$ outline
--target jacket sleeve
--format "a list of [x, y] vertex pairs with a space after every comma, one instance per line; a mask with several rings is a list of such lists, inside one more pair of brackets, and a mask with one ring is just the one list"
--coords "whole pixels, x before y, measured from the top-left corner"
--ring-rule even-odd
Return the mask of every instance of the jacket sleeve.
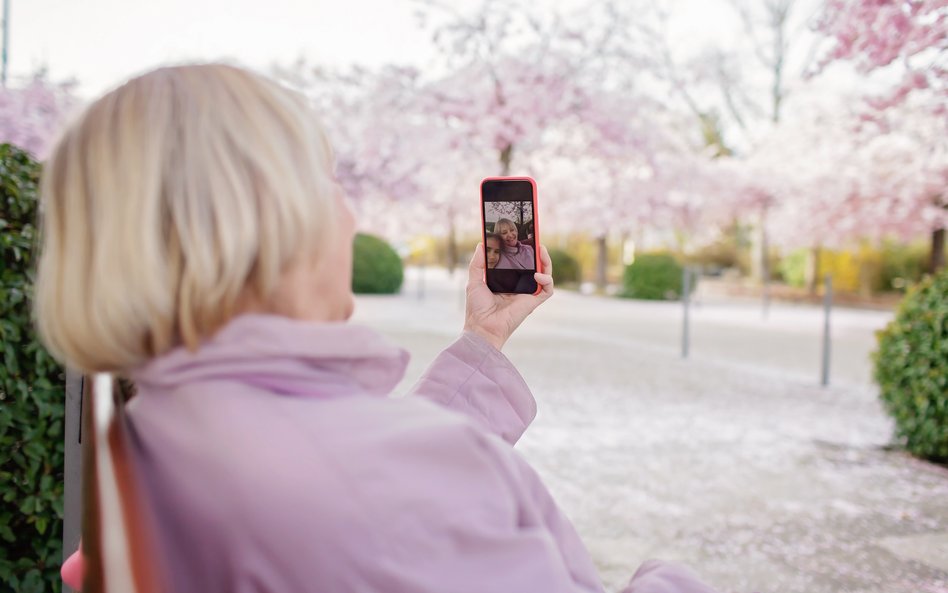
[[[536, 401], [520, 374], [506, 356], [475, 334], [467, 332], [438, 356], [410, 392], [409, 397], [421, 397], [465, 415], [486, 434], [483, 443], [517, 501], [517, 527], [507, 532], [482, 533], [483, 550], [475, 543], [466, 550], [464, 565], [477, 564], [480, 553], [497, 561], [489, 570], [481, 571], [479, 580], [486, 579], [483, 590], [587, 593], [603, 591], [594, 563], [571, 522], [562, 512], [536, 472], [510, 445], [515, 444], [536, 415]], [[657, 560], [648, 560], [638, 569], [622, 593], [716, 593], [686, 568]], [[488, 435], [500, 436], [506, 444]]]
[[[465, 548], [463, 564], [485, 565], [476, 578], [477, 589], [505, 593], [528, 591], [583, 593], [601, 593], [603, 589], [595, 564], [570, 521], [561, 511], [538, 475], [516, 451], [496, 438], [485, 435], [484, 446], [493, 460], [492, 465], [514, 498], [516, 520], [505, 528], [485, 532], [483, 525], [478, 531], [481, 537], [473, 537]], [[716, 593], [684, 567], [651, 559], [641, 566], [622, 593]], [[486, 477], [479, 482], [487, 483]]]
[[683, 566], [653, 559], [642, 564], [623, 593], [716, 593], [713, 589], [701, 582], [694, 573]]
[[[557, 551], [569, 574], [575, 591], [603, 591], [593, 561], [572, 524], [559, 508], [548, 490], [534, 470], [516, 452], [509, 450], [508, 464], [512, 469], [516, 483], [515, 489], [521, 501], [521, 524], [539, 527], [555, 542]], [[713, 589], [701, 582], [693, 573], [683, 566], [659, 560], [649, 560], [640, 566], [621, 593], [716, 593]]]
[[425, 398], [467, 416], [487, 432], [498, 435], [510, 444], [515, 444], [536, 415], [536, 401], [520, 374], [505, 355], [472, 332], [464, 332], [460, 338], [439, 354], [410, 392], [409, 396]]

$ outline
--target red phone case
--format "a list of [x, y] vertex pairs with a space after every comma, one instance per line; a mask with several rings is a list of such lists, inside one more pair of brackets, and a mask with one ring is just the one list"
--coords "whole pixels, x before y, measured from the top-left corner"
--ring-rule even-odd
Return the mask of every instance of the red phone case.
[[[534, 243], [535, 269], [539, 272], [546, 272], [541, 268], [540, 255], [540, 227], [537, 203], [537, 185], [534, 179], [528, 176], [497, 176], [493, 177], [487, 177], [482, 180], [480, 186], [481, 193], [480, 202], [480, 206], [482, 237], [482, 244], [485, 244], [484, 252], [485, 276], [486, 283], [487, 258], [486, 249], [486, 228], [484, 211], [483, 188], [484, 183], [490, 181], [528, 181], [532, 189], [533, 218], [534, 230]], [[538, 283], [537, 289], [533, 294], [539, 294], [542, 288]], [[513, 293], [502, 293], [505, 294], [515, 294]]]

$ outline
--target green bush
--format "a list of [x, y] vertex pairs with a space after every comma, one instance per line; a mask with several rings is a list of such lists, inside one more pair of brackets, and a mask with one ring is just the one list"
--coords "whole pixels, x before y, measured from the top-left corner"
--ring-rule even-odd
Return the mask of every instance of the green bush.
[[553, 267], [554, 282], [559, 285], [578, 284], [581, 279], [581, 269], [578, 260], [566, 251], [553, 248], [549, 252]]
[[[819, 253], [819, 276], [829, 273], [834, 276], [834, 289], [845, 292], [886, 292], [895, 291], [904, 292], [908, 287], [922, 279], [929, 259], [929, 247], [924, 244], [904, 244], [886, 241], [881, 247], [865, 245], [844, 250], [822, 249]], [[780, 261], [779, 268], [782, 277], [787, 284], [797, 287], [806, 286], [812, 255], [811, 250], [805, 248], [792, 251]]]
[[354, 243], [352, 290], [358, 294], [392, 294], [398, 292], [403, 281], [403, 267], [401, 259], [392, 247], [386, 241], [374, 236], [360, 233], [356, 235]]
[[750, 274], [751, 266], [750, 249], [742, 249], [732, 240], [725, 237], [713, 243], [704, 246], [688, 256], [686, 261], [689, 265], [698, 266], [712, 275], [719, 275], [726, 270], [734, 270], [741, 274]]
[[0, 368], [0, 541], [0, 582], [9, 590], [23, 593], [60, 590], [58, 571], [62, 558], [62, 543], [64, 448], [64, 372], [39, 343], [31, 321], [31, 305], [36, 236], [36, 195], [39, 166], [23, 151], [6, 144], [0, 146], [0, 321], [0, 346], [3, 364]]
[[723, 228], [715, 241], [705, 245], [688, 255], [685, 261], [688, 265], [698, 266], [706, 272], [712, 275], [718, 275], [727, 270], [735, 270], [742, 275], [747, 275], [751, 273], [752, 264], [751, 260], [752, 252], [752, 229], [735, 221]]
[[810, 260], [810, 253], [808, 249], [799, 249], [790, 253], [781, 259], [778, 265], [780, 274], [786, 284], [799, 288], [805, 287], [807, 283], [807, 273]]
[[927, 279], [909, 291], [901, 304], [894, 320], [883, 330], [878, 333], [878, 350], [874, 353], [875, 379], [880, 387], [882, 402], [895, 421], [897, 437], [904, 439], [908, 451], [918, 456], [940, 462], [948, 461], [948, 272], [943, 272], [934, 278]]
[[625, 268], [623, 279], [623, 290], [620, 294], [621, 297], [654, 300], [676, 299], [682, 294], [682, 267], [673, 255], [665, 253], [645, 253], [636, 256], [632, 264]]

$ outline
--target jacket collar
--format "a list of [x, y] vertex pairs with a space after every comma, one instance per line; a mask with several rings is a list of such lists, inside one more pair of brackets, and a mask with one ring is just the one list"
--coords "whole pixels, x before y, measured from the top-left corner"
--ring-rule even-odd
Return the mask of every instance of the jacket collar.
[[213, 381], [239, 382], [272, 392], [289, 395], [333, 397], [354, 394], [387, 396], [404, 376], [409, 354], [369, 328], [345, 323], [319, 323], [296, 320], [273, 315], [248, 314], [235, 318], [193, 352], [181, 347], [155, 358], [130, 374], [142, 392], [173, 389], [184, 384]]

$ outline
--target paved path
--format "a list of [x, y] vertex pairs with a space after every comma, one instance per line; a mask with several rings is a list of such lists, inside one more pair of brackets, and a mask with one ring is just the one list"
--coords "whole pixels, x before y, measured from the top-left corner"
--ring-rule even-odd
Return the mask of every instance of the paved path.
[[[818, 387], [821, 313], [818, 308], [775, 306], [765, 322], [754, 304], [704, 303], [693, 311], [692, 357], [684, 362], [679, 356], [681, 306], [671, 303], [647, 303], [586, 296], [561, 291], [525, 324], [504, 350], [523, 373], [538, 399], [540, 414], [517, 448], [537, 467], [596, 558], [609, 591], [620, 589], [641, 560], [656, 556], [688, 563], [722, 592], [778, 591], [808, 593], [947, 593], [948, 585], [948, 471], [888, 449], [892, 426], [878, 405], [868, 356], [874, 344], [873, 333], [891, 318], [886, 313], [839, 310], [834, 315], [833, 385], [827, 389]], [[417, 271], [412, 270], [400, 297], [359, 297], [355, 321], [377, 328], [411, 350], [414, 358], [401, 389], [413, 383], [436, 353], [456, 336], [461, 325], [460, 276], [453, 280], [437, 270], [425, 271], [425, 299], [419, 298]]]

